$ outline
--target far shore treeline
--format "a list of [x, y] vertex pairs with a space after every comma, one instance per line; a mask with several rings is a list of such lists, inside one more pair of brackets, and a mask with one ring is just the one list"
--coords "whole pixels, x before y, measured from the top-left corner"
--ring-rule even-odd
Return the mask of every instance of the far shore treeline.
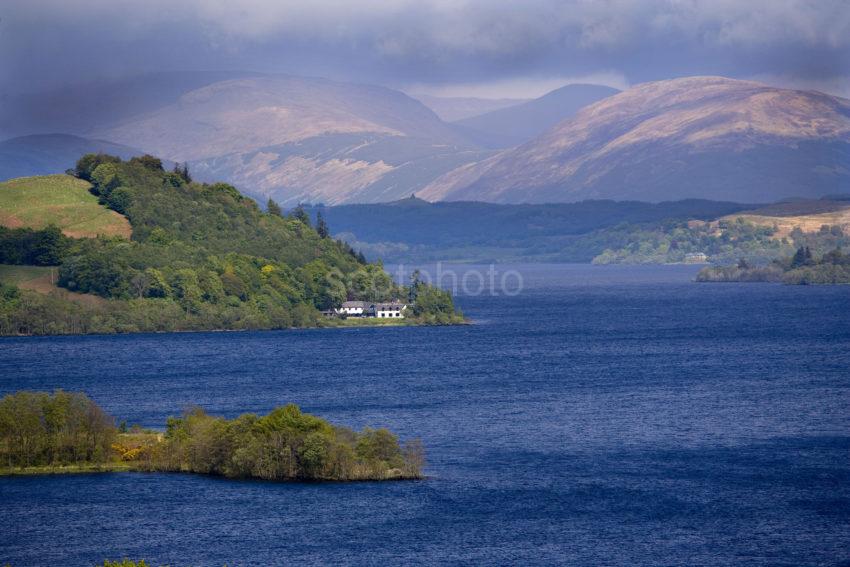
[[59, 391], [53, 393], [23, 391], [4, 396], [0, 402], [0, 474], [32, 474], [56, 472], [135, 471], [164, 471], [208, 474], [234, 478], [254, 478], [270, 480], [326, 480], [341, 481], [421, 478], [425, 452], [419, 440], [412, 440], [401, 446], [396, 435], [385, 429], [366, 428], [359, 432], [332, 424], [318, 417], [304, 413], [294, 404], [278, 407], [266, 415], [244, 414], [232, 420], [207, 415], [200, 407], [189, 410], [181, 417], [167, 419], [165, 433], [116, 426], [115, 420], [84, 394]]
[[572, 203], [524, 204], [499, 204], [461, 201], [429, 203], [413, 197], [390, 203], [307, 207], [308, 212], [327, 221], [336, 236], [364, 253], [367, 258], [380, 258], [389, 263], [416, 264], [439, 262], [500, 263], [536, 263], [652, 264], [685, 263], [692, 254], [705, 255], [712, 264], [729, 264], [743, 258], [749, 263], [762, 265], [791, 254], [800, 246], [809, 246], [818, 256], [840, 246], [850, 249], [850, 233], [842, 223], [831, 225], [827, 221], [816, 231], [805, 232], [798, 226], [786, 233], [765, 220], [757, 223], [747, 216], [762, 214], [776, 218], [840, 211], [850, 206], [847, 195], [821, 199], [758, 205], [692, 199], [658, 203], [631, 201], [590, 200]]
[[67, 292], [46, 294], [23, 290], [9, 284], [0, 284], [0, 335], [199, 330], [273, 329], [334, 324], [319, 314], [347, 300], [382, 301], [397, 299], [413, 302], [406, 323], [443, 324], [463, 321], [447, 292], [416, 282], [410, 287], [395, 284], [380, 264], [370, 264], [347, 243], [330, 238], [326, 223], [314, 228], [309, 217], [300, 208], [285, 217], [277, 206], [267, 213], [229, 184], [194, 182], [185, 166], [167, 172], [159, 159], [146, 155], [126, 161], [104, 154], [87, 154], [70, 173], [88, 183], [102, 205], [126, 216], [132, 228], [132, 237], [69, 238], [58, 228], [0, 228], [0, 264], [57, 266], [56, 284]]

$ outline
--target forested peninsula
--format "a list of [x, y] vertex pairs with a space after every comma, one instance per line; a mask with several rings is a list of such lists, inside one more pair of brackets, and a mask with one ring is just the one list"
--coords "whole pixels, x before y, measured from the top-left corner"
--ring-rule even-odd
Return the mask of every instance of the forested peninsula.
[[294, 404], [277, 407], [266, 415], [245, 414], [230, 420], [209, 415], [199, 407], [186, 411], [182, 417], [167, 419], [164, 432], [117, 425], [116, 420], [84, 394], [59, 391], [53, 393], [23, 391], [4, 396], [0, 402], [0, 475], [129, 471], [198, 473], [234, 478], [253, 478], [277, 481], [342, 481], [416, 479], [422, 477], [424, 450], [420, 441], [415, 439], [401, 445], [396, 435], [385, 429], [366, 428], [359, 432], [332, 424], [318, 417], [303, 412]]
[[[344, 325], [395, 324], [450, 324], [464, 321], [448, 293], [416, 281], [409, 286], [396, 285], [380, 264], [369, 263], [347, 243], [331, 238], [323, 220], [314, 225], [301, 207], [286, 215], [271, 202], [267, 213], [228, 183], [196, 183], [185, 166], [166, 171], [159, 159], [148, 155], [125, 160], [104, 154], [87, 154], [68, 175], [33, 178], [35, 189], [24, 194], [30, 217], [14, 218], [0, 232], [0, 335], [267, 329]], [[63, 177], [76, 184], [83, 183], [96, 198], [92, 205], [129, 222], [129, 236], [118, 229], [92, 235], [76, 229], [31, 221], [32, 210], [46, 218], [57, 211], [54, 205], [37, 209], [40, 183], [63, 184]], [[322, 316], [347, 300], [378, 302], [398, 300], [410, 304], [402, 321], [346, 320]], [[40, 277], [41, 286], [28, 289], [2, 274], [21, 274]]]

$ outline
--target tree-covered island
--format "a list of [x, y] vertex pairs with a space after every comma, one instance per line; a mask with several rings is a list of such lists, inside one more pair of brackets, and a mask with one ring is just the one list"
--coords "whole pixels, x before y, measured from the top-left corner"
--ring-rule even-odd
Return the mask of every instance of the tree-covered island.
[[843, 253], [839, 247], [818, 257], [816, 257], [809, 246], [800, 246], [793, 256], [776, 260], [765, 266], [750, 265], [746, 260], [741, 260], [735, 266], [715, 266], [703, 268], [697, 275], [697, 282], [778, 282], [795, 285], [836, 284], [850, 284], [850, 254]]
[[[92, 206], [109, 209], [127, 218], [132, 235], [69, 237], [74, 231], [50, 225], [37, 227], [0, 227], [0, 299], [0, 335], [263, 329], [319, 326], [385, 324], [450, 324], [464, 321], [447, 292], [416, 282], [415, 289], [395, 284], [380, 264], [370, 264], [347, 243], [331, 238], [324, 218], [315, 226], [301, 207], [286, 215], [272, 202], [268, 213], [227, 183], [196, 183], [184, 165], [167, 171], [157, 157], [145, 156], [125, 160], [104, 154], [87, 154], [80, 159], [72, 175], [41, 178], [54, 183], [64, 177], [76, 183], [88, 183], [98, 202]], [[403, 320], [348, 320], [324, 316], [347, 300], [382, 302], [414, 299]], [[3, 272], [19, 265], [44, 279], [40, 293], [3, 279]]]
[[416, 479], [422, 477], [424, 450], [419, 439], [400, 444], [396, 435], [385, 429], [366, 428], [359, 432], [332, 424], [318, 417], [304, 413], [294, 404], [274, 408], [268, 415], [245, 414], [230, 420], [209, 415], [199, 408], [188, 410], [181, 418], [168, 418], [164, 432], [116, 426], [115, 420], [84, 394], [59, 391], [53, 393], [22, 391], [4, 396], [0, 402], [0, 475], [125, 471], [200, 473], [235, 478], [253, 478], [278, 481], [338, 481]]

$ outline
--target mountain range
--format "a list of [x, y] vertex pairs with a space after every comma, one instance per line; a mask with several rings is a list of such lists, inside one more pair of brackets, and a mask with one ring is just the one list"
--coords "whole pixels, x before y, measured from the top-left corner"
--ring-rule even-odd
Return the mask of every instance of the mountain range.
[[[143, 151], [189, 164], [198, 180], [227, 180], [261, 202], [270, 197], [287, 206], [302, 202], [334, 204], [388, 202], [414, 194], [428, 200], [474, 200], [502, 203], [574, 202], [589, 199], [661, 201], [693, 198], [747, 202], [770, 202], [789, 197], [813, 198], [850, 191], [850, 101], [816, 92], [781, 89], [753, 82], [716, 77], [693, 77], [637, 85], [622, 92], [595, 85], [569, 85], [539, 98], [483, 112], [489, 103], [474, 99], [450, 100], [443, 107], [483, 113], [448, 123], [420, 101], [394, 89], [312, 78], [250, 73], [199, 73], [186, 75], [161, 74], [68, 91], [70, 113], [50, 111], [62, 93], [35, 95], [0, 111], [0, 127], [5, 133], [70, 131], [74, 136], [20, 137], [0, 144], [0, 172], [5, 177], [59, 172], [71, 166], [75, 154], [101, 150], [125, 156]], [[424, 97], [435, 109], [441, 102]]]
[[642, 84], [583, 108], [574, 118], [565, 120], [533, 140], [475, 164], [465, 165], [433, 182], [417, 195], [430, 200], [479, 200], [504, 203], [574, 202], [589, 199], [632, 199], [654, 202], [673, 199], [698, 198], [744, 202], [768, 202], [790, 197], [816, 197], [850, 192], [850, 100], [815, 92], [775, 88], [760, 83], [716, 77], [695, 77]]

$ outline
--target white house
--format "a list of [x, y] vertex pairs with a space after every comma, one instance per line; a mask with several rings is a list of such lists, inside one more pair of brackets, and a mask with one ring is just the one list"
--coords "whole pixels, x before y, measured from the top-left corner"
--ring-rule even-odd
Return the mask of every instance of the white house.
[[690, 253], [686, 254], [684, 259], [684, 263], [691, 264], [702, 264], [708, 262], [708, 256], [701, 252], [696, 253]]
[[338, 314], [348, 316], [359, 317], [368, 316], [372, 306], [368, 303], [363, 301], [345, 301], [337, 311]]
[[395, 300], [391, 302], [381, 303], [373, 303], [361, 301], [347, 301], [343, 303], [341, 307], [335, 310], [337, 315], [349, 317], [399, 318], [404, 318], [404, 312], [407, 308], [407, 305]]
[[374, 316], [378, 318], [404, 318], [404, 312], [407, 308], [407, 305], [396, 301], [388, 303], [376, 303], [374, 306]]

